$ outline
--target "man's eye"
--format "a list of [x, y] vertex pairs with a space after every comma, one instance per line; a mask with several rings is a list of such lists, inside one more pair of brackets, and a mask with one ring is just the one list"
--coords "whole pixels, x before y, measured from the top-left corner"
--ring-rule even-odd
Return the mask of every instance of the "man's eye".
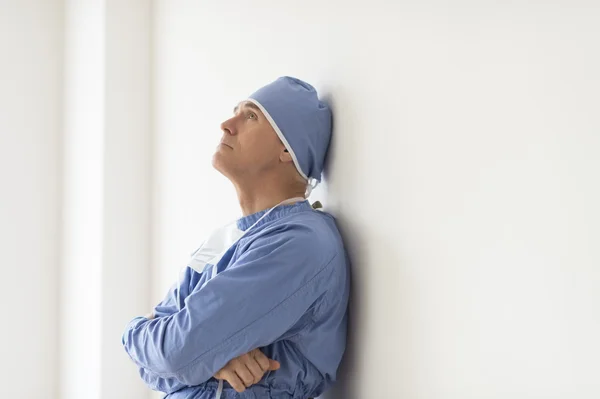
[[251, 112], [248, 114], [248, 118], [251, 119], [257, 119], [257, 117], [255, 113]]

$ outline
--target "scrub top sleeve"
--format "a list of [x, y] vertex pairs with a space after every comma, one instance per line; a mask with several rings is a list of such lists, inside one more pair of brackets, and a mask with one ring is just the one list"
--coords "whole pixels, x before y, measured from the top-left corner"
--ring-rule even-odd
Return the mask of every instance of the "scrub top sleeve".
[[140, 367], [139, 370], [139, 374], [142, 379], [149, 388], [155, 391], [162, 392], [166, 394], [170, 394], [177, 391], [182, 389], [188, 387], [187, 385], [182, 383], [174, 378], [162, 378], [157, 376], [151, 372], [145, 369]]
[[136, 363], [164, 378], [174, 378], [188, 385], [197, 385], [208, 380], [230, 360], [254, 349], [273, 343], [295, 325], [311, 306], [322, 299], [332, 272], [332, 260], [338, 255], [332, 248], [315, 236], [312, 230], [300, 225], [276, 234], [257, 238], [235, 262], [199, 289], [192, 292], [185, 300], [185, 305], [182, 310], [172, 315], [132, 325], [123, 338], [129, 354]]
[[[193, 272], [192, 268], [186, 267], [185, 271], [178, 286], [175, 282], [163, 300], [154, 308], [154, 313], [155, 317], [165, 317], [179, 311], [180, 308], [184, 306], [184, 301], [190, 292], [190, 284]], [[179, 298], [180, 304], [177, 303]]]
[[177, 303], [177, 298], [178, 290], [181, 290], [180, 299], [183, 307], [184, 300], [189, 294], [189, 289], [193, 271], [187, 267], [178, 287], [176, 282], [168, 292], [164, 299], [153, 309], [154, 319], [150, 319], [139, 316], [132, 319], [127, 325], [122, 336], [122, 343], [125, 350], [133, 361], [140, 367], [143, 368], [144, 364], [140, 362], [135, 354], [138, 351], [132, 346], [136, 343], [129, 339], [130, 332], [140, 328], [145, 324], [157, 319], [169, 316], [179, 311]]

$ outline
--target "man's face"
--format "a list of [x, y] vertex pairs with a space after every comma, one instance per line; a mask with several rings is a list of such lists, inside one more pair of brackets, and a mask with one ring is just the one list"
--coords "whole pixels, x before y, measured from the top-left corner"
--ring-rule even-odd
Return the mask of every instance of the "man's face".
[[257, 106], [251, 102], [245, 101], [234, 108], [234, 116], [222, 123], [221, 128], [223, 135], [220, 143], [213, 157], [213, 167], [230, 179], [251, 179], [259, 177], [265, 172], [278, 165], [280, 154], [285, 148], [267, 119]]

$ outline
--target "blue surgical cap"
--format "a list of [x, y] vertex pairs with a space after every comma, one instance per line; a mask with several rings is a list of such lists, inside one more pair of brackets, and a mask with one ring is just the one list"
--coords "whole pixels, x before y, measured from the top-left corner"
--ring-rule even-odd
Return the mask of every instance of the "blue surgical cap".
[[314, 87], [300, 79], [284, 76], [254, 92], [248, 99], [259, 107], [291, 155], [298, 171], [310, 185], [312, 178], [320, 183], [332, 131], [332, 116], [330, 108], [324, 102], [320, 101]]

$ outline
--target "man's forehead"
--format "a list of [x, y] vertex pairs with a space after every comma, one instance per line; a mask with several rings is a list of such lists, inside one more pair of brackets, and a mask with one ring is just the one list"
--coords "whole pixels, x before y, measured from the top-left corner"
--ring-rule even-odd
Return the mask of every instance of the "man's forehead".
[[247, 108], [249, 108], [260, 112], [260, 110], [253, 102], [246, 100], [239, 103], [239, 104], [235, 106], [233, 110], [234, 114], [240, 109]]

